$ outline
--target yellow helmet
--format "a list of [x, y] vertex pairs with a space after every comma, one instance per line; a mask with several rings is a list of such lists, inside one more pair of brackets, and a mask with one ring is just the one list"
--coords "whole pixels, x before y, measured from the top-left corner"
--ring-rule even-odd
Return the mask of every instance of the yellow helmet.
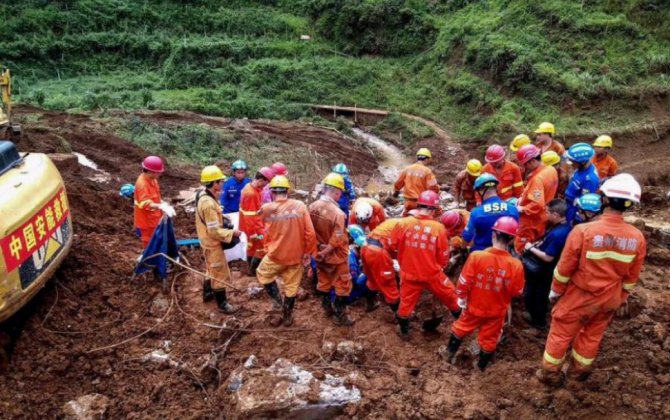
[[481, 175], [482, 168], [482, 164], [479, 160], [475, 159], [472, 159], [467, 162], [466, 168], [466, 172], [472, 176], [477, 177]]
[[429, 149], [425, 148], [421, 148], [417, 151], [416, 155], [417, 157], [421, 156], [429, 158], [427, 159], [432, 159], [432, 154]]
[[330, 172], [323, 180], [321, 184], [337, 188], [343, 191], [345, 190], [345, 183], [344, 178], [339, 174]]
[[284, 176], [282, 175], [276, 175], [278, 176], [273, 177], [270, 183], [270, 189], [290, 189], [291, 187], [289, 180]]
[[543, 133], [548, 134], [555, 135], [555, 127], [552, 123], [548, 122], [542, 122], [535, 131], [536, 134], [541, 134]]
[[531, 139], [525, 134], [519, 134], [514, 138], [510, 144], [510, 150], [514, 152], [516, 152], [523, 146], [531, 144]]
[[546, 151], [548, 152], [544, 152], [541, 156], [541, 160], [544, 164], [549, 166], [553, 166], [561, 162], [561, 157], [554, 151]]
[[201, 175], [201, 180], [200, 178], [201, 183], [206, 184], [217, 181], [221, 180], [226, 179], [226, 177], [219, 167], [212, 165], [211, 166], [207, 166], [202, 170]]
[[611, 137], [607, 135], [599, 135], [601, 136], [597, 137], [593, 144], [594, 147], [603, 147], [610, 148], [613, 146], [613, 142]]

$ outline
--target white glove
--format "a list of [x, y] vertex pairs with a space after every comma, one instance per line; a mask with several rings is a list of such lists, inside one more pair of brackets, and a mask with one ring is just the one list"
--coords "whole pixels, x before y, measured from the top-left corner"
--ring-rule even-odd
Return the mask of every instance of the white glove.
[[393, 267], [395, 272], [400, 272], [400, 266], [397, 260], [394, 259], [393, 262]]
[[457, 300], [457, 304], [461, 309], [465, 309], [467, 305], [467, 299], [459, 298]]
[[171, 218], [176, 216], [176, 212], [174, 208], [167, 203], [165, 202], [161, 202], [159, 206], [159, 209], [166, 215], [170, 218]]
[[554, 301], [558, 299], [561, 295], [557, 293], [552, 290], [551, 290], [548, 298], [550, 301]]

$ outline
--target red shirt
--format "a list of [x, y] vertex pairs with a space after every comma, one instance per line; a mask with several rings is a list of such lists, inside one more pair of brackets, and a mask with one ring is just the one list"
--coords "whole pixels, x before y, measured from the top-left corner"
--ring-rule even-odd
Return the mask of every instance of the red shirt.
[[485, 173], [489, 173], [495, 176], [499, 182], [497, 190], [498, 191], [498, 195], [503, 201], [513, 197], [520, 197], [523, 191], [523, 186], [524, 186], [520, 168], [515, 164], [506, 160], [502, 169], [498, 171], [492, 164], [488, 163], [484, 166], [482, 172]]
[[407, 217], [400, 220], [393, 229], [391, 236], [391, 250], [396, 251], [402, 274], [404, 279], [431, 280], [435, 278], [445, 278], [442, 270], [449, 260], [449, 246], [445, 227], [440, 222], [436, 221], [429, 216], [420, 215]]
[[159, 184], [157, 180], [152, 178], [147, 173], [143, 173], [138, 176], [135, 186], [134, 199], [134, 224], [136, 228], [145, 229], [155, 229], [158, 225], [162, 217], [162, 210], [152, 208], [148, 205], [152, 203], [162, 203]]
[[262, 203], [262, 196], [261, 198], [262, 189], [254, 188], [253, 182], [246, 185], [241, 191], [240, 210], [239, 218], [240, 222], [240, 230], [244, 232], [248, 237], [259, 234], [263, 234], [264, 228], [264, 224], [262, 218], [256, 213], [260, 210]]

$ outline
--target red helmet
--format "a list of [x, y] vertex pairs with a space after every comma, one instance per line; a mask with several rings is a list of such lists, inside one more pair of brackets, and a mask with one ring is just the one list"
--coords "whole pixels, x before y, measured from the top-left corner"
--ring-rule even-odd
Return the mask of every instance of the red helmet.
[[281, 175], [286, 176], [288, 172], [287, 166], [280, 162], [277, 162], [271, 165], [271, 169], [273, 170], [276, 175]]
[[434, 208], [439, 207], [439, 198], [438, 194], [431, 190], [426, 190], [421, 193], [416, 204]]
[[505, 151], [503, 147], [497, 144], [494, 144], [489, 147], [486, 152], [485, 158], [486, 162], [491, 163], [496, 163], [502, 161], [505, 157]]
[[142, 168], [151, 172], [160, 173], [164, 172], [164, 166], [163, 162], [161, 158], [157, 156], [148, 156], [143, 160], [142, 164]]
[[453, 210], [449, 210], [443, 214], [440, 218], [440, 222], [444, 225], [447, 230], [450, 230], [456, 227], [461, 221], [461, 217], [458, 211]]
[[270, 181], [274, 178], [276, 174], [274, 170], [269, 167], [262, 167], [257, 171], [264, 177], [269, 181]]
[[514, 218], [507, 216], [503, 216], [498, 219], [495, 223], [492, 228], [495, 231], [513, 236], [517, 235], [518, 226], [518, 222]]
[[525, 145], [518, 150], [516, 155], [518, 160], [519, 164], [524, 165], [536, 157], [540, 156], [541, 152], [537, 146], [533, 145]]

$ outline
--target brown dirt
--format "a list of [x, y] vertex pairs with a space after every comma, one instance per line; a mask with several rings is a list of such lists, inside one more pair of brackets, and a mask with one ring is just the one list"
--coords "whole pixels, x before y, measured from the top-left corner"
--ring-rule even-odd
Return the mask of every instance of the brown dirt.
[[[322, 316], [319, 304], [311, 297], [297, 303], [294, 329], [268, 329], [269, 303], [267, 297], [251, 298], [245, 290], [257, 282], [235, 272], [235, 285], [244, 291], [231, 293], [231, 300], [245, 308], [234, 318], [249, 331], [219, 331], [202, 323], [220, 324], [232, 318], [217, 314], [212, 303], [202, 304], [199, 297], [200, 280], [192, 275], [177, 276], [173, 292], [165, 297], [172, 305], [169, 314], [153, 302], [162, 295], [161, 286], [151, 278], [129, 279], [140, 245], [132, 233], [132, 204], [118, 196], [119, 184], [133, 181], [144, 151], [109, 133], [99, 122], [86, 115], [72, 115], [22, 108], [19, 112], [41, 114], [38, 124], [22, 124], [26, 134], [23, 150], [56, 151], [63, 149], [59, 135], [116, 178], [107, 185], [88, 180], [93, 171], [83, 167], [62, 169], [71, 203], [76, 237], [73, 250], [49, 285], [10, 324], [18, 334], [9, 371], [0, 376], [0, 410], [2, 418], [50, 418], [60, 416], [63, 403], [88, 393], [100, 393], [110, 398], [108, 418], [230, 418], [228, 395], [218, 389], [229, 373], [253, 353], [265, 367], [281, 356], [319, 372], [342, 374], [355, 370], [367, 377], [362, 403], [347, 408], [345, 416], [361, 418], [608, 418], [666, 418], [670, 416], [670, 290], [667, 283], [670, 252], [653, 244], [650, 248], [650, 258], [635, 296], [635, 316], [628, 320], [616, 320], [606, 334], [594, 374], [586, 383], [572, 383], [558, 391], [541, 386], [533, 376], [542, 356], [544, 338], [530, 335], [516, 310], [508, 341], [500, 349], [496, 362], [484, 373], [475, 372], [466, 360], [456, 367], [444, 363], [436, 352], [447, 340], [449, 317], [436, 337], [423, 336], [414, 322], [412, 342], [401, 342], [386, 307], [367, 315], [359, 305], [350, 309], [357, 322], [352, 329], [335, 327]], [[249, 121], [251, 127], [293, 145], [329, 151], [328, 142], [341, 141], [332, 132], [298, 124]], [[322, 342], [348, 340], [360, 341], [367, 351], [364, 361], [326, 361], [321, 353]], [[175, 197], [178, 190], [194, 186], [198, 168], [170, 167], [161, 182], [165, 197]], [[162, 347], [167, 339], [171, 342], [171, 357], [191, 368], [179, 369], [140, 361], [143, 354]], [[159, 113], [140, 116], [164, 124], [204, 120], [202, 116]], [[193, 217], [180, 210], [175, 223], [180, 236], [192, 234]], [[355, 173], [367, 174], [377, 166], [363, 159], [352, 161]], [[130, 338], [153, 326], [152, 332], [115, 348], [92, 351]], [[219, 355], [210, 374], [201, 374], [199, 369], [213, 353]], [[196, 268], [203, 268], [199, 250], [185, 254]], [[428, 316], [430, 304], [428, 298], [418, 306], [418, 319]], [[341, 149], [331, 159], [353, 155], [352, 150]], [[432, 139], [433, 151], [442, 154], [438, 139]], [[654, 212], [667, 213], [667, 209], [655, 208]], [[298, 163], [287, 160], [289, 168]], [[452, 173], [443, 163], [442, 171]]]

